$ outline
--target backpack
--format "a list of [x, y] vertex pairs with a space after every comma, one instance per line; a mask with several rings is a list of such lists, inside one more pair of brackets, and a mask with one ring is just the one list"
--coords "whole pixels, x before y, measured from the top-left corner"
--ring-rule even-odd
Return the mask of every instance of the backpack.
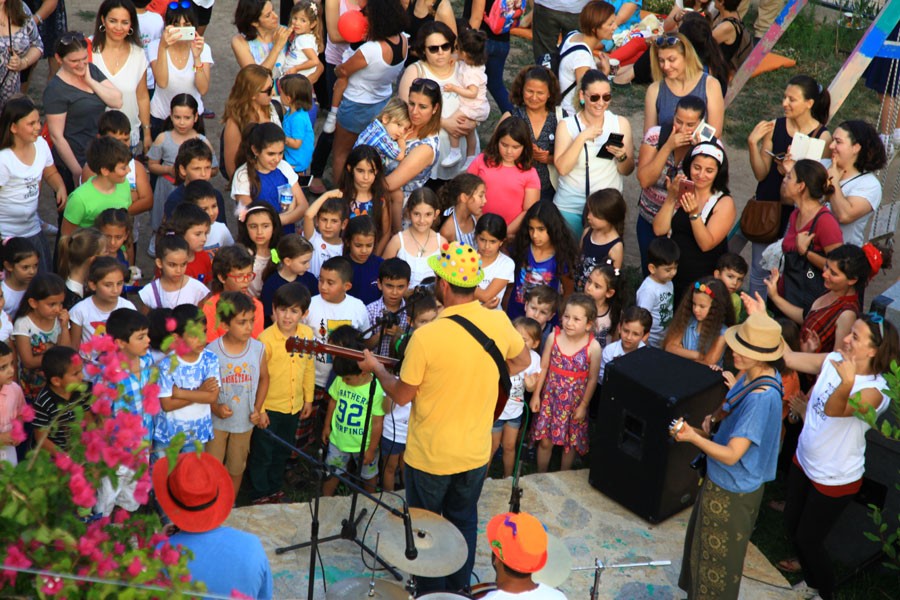
[[742, 21], [733, 17], [729, 17], [723, 20], [733, 25], [735, 29], [737, 37], [737, 49], [731, 59], [731, 65], [735, 71], [739, 70], [746, 59], [752, 51], [754, 47], [753, 39], [749, 31]]
[[524, 12], [522, 6], [522, 0], [495, 0], [492, 5], [489, 11], [485, 13], [483, 21], [488, 27], [493, 34], [497, 35], [507, 33], [513, 28], [518, 26], [521, 18]]
[[[559, 79], [559, 70], [562, 59], [574, 52], [580, 50], [593, 54], [586, 44], [576, 44], [571, 46], [561, 53], [560, 49], [575, 32], [574, 30], [565, 36], [557, 49], [550, 53], [545, 54], [540, 61], [543, 66], [548, 69]], [[565, 98], [567, 94], [573, 90], [577, 84], [576, 80], [565, 89], [561, 91], [561, 97]]]

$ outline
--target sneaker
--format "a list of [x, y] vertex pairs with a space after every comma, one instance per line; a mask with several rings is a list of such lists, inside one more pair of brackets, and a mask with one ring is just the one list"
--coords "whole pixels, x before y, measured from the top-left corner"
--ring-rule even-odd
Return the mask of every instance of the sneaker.
[[447, 156], [441, 161], [440, 165], [443, 167], [451, 167], [459, 163], [462, 158], [461, 152], [459, 148], [451, 148], [449, 151]]
[[325, 121], [323, 125], [322, 132], [330, 134], [335, 132], [336, 125], [337, 112], [332, 110], [328, 112]]
[[808, 586], [805, 580], [803, 580], [798, 583], [792, 586], [792, 590], [798, 593], [807, 600], [813, 600], [819, 597], [817, 590]]

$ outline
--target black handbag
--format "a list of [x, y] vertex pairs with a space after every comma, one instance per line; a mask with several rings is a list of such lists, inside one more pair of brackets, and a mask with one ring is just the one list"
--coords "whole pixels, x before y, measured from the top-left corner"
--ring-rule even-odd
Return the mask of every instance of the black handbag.
[[[784, 297], [790, 304], [802, 308], [805, 314], [813, 304], [815, 300], [826, 292], [822, 271], [809, 262], [807, 258], [796, 252], [789, 252], [784, 254]], [[820, 211], [814, 218], [809, 229], [809, 233], [815, 233], [816, 223], [824, 211]]]

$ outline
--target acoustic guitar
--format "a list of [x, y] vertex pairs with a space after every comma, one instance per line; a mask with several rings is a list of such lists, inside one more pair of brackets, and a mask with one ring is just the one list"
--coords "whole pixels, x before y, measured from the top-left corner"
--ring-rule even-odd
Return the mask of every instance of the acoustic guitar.
[[[294, 354], [327, 354], [355, 360], [363, 360], [364, 356], [363, 351], [351, 349], [336, 345], [324, 343], [313, 339], [302, 338], [294, 336], [287, 339], [285, 345], [287, 352]], [[382, 364], [389, 368], [395, 367], [400, 362], [396, 359], [373, 354], [374, 357]]]

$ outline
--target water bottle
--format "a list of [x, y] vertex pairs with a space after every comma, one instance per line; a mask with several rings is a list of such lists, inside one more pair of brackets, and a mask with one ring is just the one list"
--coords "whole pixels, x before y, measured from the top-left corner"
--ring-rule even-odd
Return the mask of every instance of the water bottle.
[[293, 198], [292, 187], [288, 184], [284, 184], [278, 187], [279, 200], [280, 204], [280, 211], [283, 213], [290, 209], [293, 202]]

